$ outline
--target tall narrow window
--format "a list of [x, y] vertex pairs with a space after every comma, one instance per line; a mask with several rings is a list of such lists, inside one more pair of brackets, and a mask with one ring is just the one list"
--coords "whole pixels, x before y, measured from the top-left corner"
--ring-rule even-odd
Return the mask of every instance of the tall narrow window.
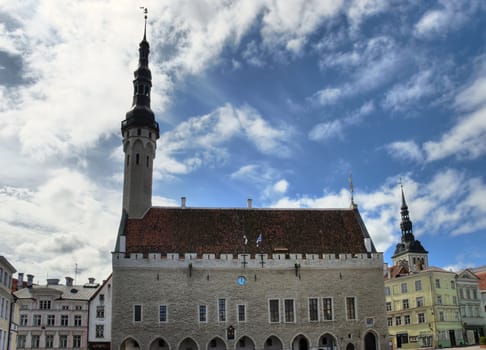
[[219, 322], [226, 322], [226, 299], [218, 299], [218, 318]]
[[75, 315], [74, 318], [74, 326], [77, 327], [81, 327], [82, 319], [81, 315]]
[[138, 304], [134, 305], [133, 306], [133, 321], [136, 322], [141, 322], [142, 320], [142, 305]]
[[81, 335], [73, 335], [73, 348], [80, 348], [81, 346]]
[[48, 348], [53, 348], [54, 342], [54, 335], [50, 334], [48, 334], [47, 336], [46, 334], [45, 343], [46, 341], [45, 347]]
[[271, 323], [276, 323], [280, 322], [279, 307], [279, 300], [277, 299], [272, 299], [270, 300], [269, 301], [269, 318]]
[[95, 332], [96, 339], [97, 338], [103, 338], [104, 336], [104, 325], [96, 325]]
[[409, 301], [408, 299], [404, 299], [403, 301], [402, 299], [402, 305], [403, 309], [408, 309], [409, 307]]
[[319, 320], [318, 315], [318, 299], [316, 298], [309, 298], [308, 304], [309, 308], [309, 320], [312, 321], [317, 321]]
[[164, 323], [168, 321], [167, 314], [167, 305], [159, 305], [159, 322], [160, 322]]
[[103, 319], [104, 317], [105, 310], [104, 305], [100, 305], [96, 307], [96, 318], [98, 318]]
[[55, 315], [47, 315], [47, 326], [54, 326], [55, 324]]
[[33, 326], [40, 326], [41, 324], [41, 315], [33, 315]]
[[237, 306], [238, 318], [238, 322], [246, 322], [246, 306], [244, 304], [240, 304]]
[[401, 291], [402, 293], [406, 293], [408, 292], [408, 288], [407, 283], [402, 283], [401, 286]]
[[332, 298], [324, 298], [322, 299], [323, 311], [323, 320], [324, 320], [328, 321], [333, 320], [333, 311]]
[[415, 283], [415, 290], [418, 291], [422, 290], [422, 285], [421, 280], [416, 280]]
[[440, 279], [436, 279], [435, 282], [435, 287], [437, 288], [441, 288], [440, 285]]
[[356, 302], [355, 297], [346, 297], [346, 311], [347, 319], [350, 320], [356, 320]]
[[61, 315], [61, 326], [66, 327], [68, 326], [68, 319], [69, 319], [68, 315]]
[[207, 321], [207, 306], [205, 305], [199, 305], [199, 322], [204, 323], [208, 322]]
[[285, 321], [286, 323], [290, 323], [295, 322], [295, 317], [294, 300], [292, 299], [285, 299], [284, 301], [285, 317]]
[[31, 347], [34, 348], [39, 348], [40, 340], [40, 335], [32, 335], [31, 340]]
[[67, 348], [67, 335], [60, 335], [59, 338], [59, 347], [62, 348]]
[[140, 160], [140, 156], [137, 152], [136, 157], [136, 165], [139, 165]]

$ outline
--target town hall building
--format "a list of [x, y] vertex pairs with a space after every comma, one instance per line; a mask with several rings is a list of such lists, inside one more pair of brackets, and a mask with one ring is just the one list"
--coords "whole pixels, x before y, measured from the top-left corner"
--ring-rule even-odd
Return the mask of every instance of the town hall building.
[[148, 63], [149, 46], [145, 32], [139, 47], [139, 65], [135, 72], [133, 104], [121, 125], [124, 155], [123, 211], [115, 248], [112, 254], [112, 349], [189, 350], [386, 350], [388, 345], [383, 275], [383, 255], [376, 250], [356, 205], [351, 201], [351, 208], [295, 209], [254, 208], [250, 200], [245, 208], [197, 208], [187, 206], [184, 197], [179, 207], [156, 207], [151, 204], [153, 161], [156, 155], [156, 143], [160, 133], [158, 124], [150, 107], [151, 75]]

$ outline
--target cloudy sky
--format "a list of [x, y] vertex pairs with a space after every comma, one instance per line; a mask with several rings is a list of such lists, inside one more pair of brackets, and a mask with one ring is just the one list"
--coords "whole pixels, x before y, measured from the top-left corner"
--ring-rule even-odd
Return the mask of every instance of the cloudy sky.
[[143, 15], [138, 6], [149, 7], [147, 35], [151, 46], [150, 65], [153, 75], [152, 106], [161, 128], [154, 173], [154, 205], [178, 205], [183, 195], [192, 207], [246, 207], [246, 198], [252, 198], [255, 207], [341, 208], [350, 206], [349, 176], [352, 172], [356, 202], [373, 239], [388, 263], [400, 236], [400, 178], [403, 184], [416, 236], [428, 250], [431, 265], [456, 269], [485, 264], [486, 195], [486, 5], [484, 1], [292, 0], [191, 1], [0, 0], [0, 161], [0, 255], [5, 255], [20, 272], [35, 274], [35, 281], [76, 275], [80, 283], [92, 276], [100, 280], [108, 277], [121, 212], [122, 158], [120, 123], [131, 106], [133, 72], [138, 61], [138, 45], [143, 35]]

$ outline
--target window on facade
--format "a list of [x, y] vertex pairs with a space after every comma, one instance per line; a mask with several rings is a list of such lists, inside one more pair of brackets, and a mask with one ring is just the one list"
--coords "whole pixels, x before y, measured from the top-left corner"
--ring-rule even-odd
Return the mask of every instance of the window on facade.
[[441, 295], [437, 295], [437, 304], [441, 305], [442, 303], [442, 296]]
[[238, 322], [246, 322], [246, 306], [243, 304], [239, 304], [237, 307]]
[[32, 335], [31, 340], [31, 347], [34, 348], [39, 348], [40, 340], [40, 335]]
[[62, 305], [62, 310], [69, 310], [69, 306], [67, 305]]
[[60, 322], [61, 326], [66, 327], [68, 326], [68, 319], [69, 319], [68, 315], [61, 315], [61, 319]]
[[346, 311], [347, 319], [350, 320], [355, 320], [356, 318], [356, 302], [355, 297], [346, 297]]
[[475, 289], [472, 290], [473, 295], [473, 299], [478, 299], [477, 294], [477, 290]]
[[136, 165], [138, 165], [140, 161], [140, 156], [137, 152], [136, 157]]
[[408, 287], [407, 283], [401, 283], [401, 293], [407, 293], [408, 291]]
[[408, 299], [404, 299], [403, 301], [402, 299], [402, 305], [403, 309], [408, 309], [409, 307], [409, 301]]
[[141, 136], [141, 129], [137, 129], [137, 135], [140, 136]]
[[392, 303], [390, 302], [386, 302], [386, 311], [392, 311]]
[[393, 325], [393, 318], [389, 317], [388, 319], [387, 317], [387, 325], [388, 327], [392, 327]]
[[440, 279], [435, 279], [435, 286], [436, 288], [440, 288]]
[[66, 335], [60, 335], [59, 338], [59, 347], [62, 348], [67, 348], [67, 340], [68, 336]]
[[81, 325], [82, 319], [81, 315], [75, 315], [74, 318], [74, 326], [76, 327], [80, 327]]
[[17, 348], [25, 348], [26, 340], [26, 336], [24, 335], [18, 335], [17, 338]]
[[417, 291], [421, 291], [422, 289], [422, 285], [421, 280], [416, 280], [415, 283], [415, 290]]
[[454, 296], [453, 295], [452, 300], [453, 305], [457, 305], [457, 298], [458, 297]]
[[451, 289], [455, 289], [455, 281], [450, 280], [452, 281], [450, 281], [451, 287]]
[[159, 305], [159, 322], [160, 322], [164, 323], [168, 321], [168, 317], [167, 312], [168, 312], [167, 305]]
[[385, 296], [390, 296], [390, 288], [389, 287], [385, 287]]
[[54, 335], [50, 334], [46, 335], [45, 341], [46, 341], [45, 347], [48, 348], [53, 348], [54, 346]]
[[40, 326], [41, 324], [41, 315], [33, 315], [33, 326]]
[[133, 321], [136, 322], [141, 322], [142, 320], [142, 305], [136, 304], [137, 305], [133, 305]]
[[284, 306], [285, 316], [284, 321], [288, 323], [295, 322], [295, 318], [294, 301], [293, 299], [285, 299], [284, 302]]
[[207, 306], [205, 305], [199, 305], [199, 322], [207, 322]]
[[99, 297], [100, 304], [103, 304], [105, 299], [105, 295], [104, 294], [100, 294]]
[[28, 316], [25, 314], [21, 314], [20, 317], [20, 326], [27, 326], [28, 320]]
[[419, 323], [425, 323], [425, 314], [423, 313], [419, 313], [417, 314], [418, 322]]
[[445, 321], [444, 313], [443, 311], [439, 311], [439, 321]]
[[74, 307], [76, 308], [74, 309], [79, 311], [83, 309], [82, 305], [77, 305]]
[[417, 307], [421, 307], [424, 306], [424, 298], [422, 297], [417, 297], [416, 299], [416, 303]]
[[333, 320], [333, 309], [332, 298], [324, 298], [322, 299], [323, 315], [323, 320], [329, 321], [327, 320]]
[[55, 315], [47, 315], [47, 326], [54, 326], [55, 324]]
[[218, 321], [221, 322], [226, 322], [226, 299], [218, 299]]
[[104, 325], [96, 325], [95, 332], [95, 337], [98, 338], [103, 338], [104, 336]]
[[99, 305], [98, 307], [97, 305], [96, 312], [96, 318], [103, 319], [104, 317], [105, 312], [105, 308], [104, 305]]
[[80, 348], [81, 346], [81, 335], [73, 335], [73, 348]]
[[40, 300], [39, 304], [39, 308], [42, 310], [50, 309], [51, 307], [51, 301], [49, 300]]
[[405, 315], [404, 318], [404, 324], [406, 325], [410, 325], [411, 319], [410, 320], [410, 315]]
[[460, 294], [460, 298], [463, 299], [464, 299], [464, 289], [462, 288], [459, 289]]
[[279, 300], [277, 299], [273, 299], [269, 300], [269, 312], [270, 322], [272, 323], [276, 323], [280, 322], [279, 309]]
[[395, 319], [395, 325], [397, 326], [401, 325], [401, 316], [396, 316]]
[[318, 299], [316, 298], [309, 298], [308, 302], [309, 316], [309, 320], [312, 321], [317, 321], [319, 320], [318, 313]]

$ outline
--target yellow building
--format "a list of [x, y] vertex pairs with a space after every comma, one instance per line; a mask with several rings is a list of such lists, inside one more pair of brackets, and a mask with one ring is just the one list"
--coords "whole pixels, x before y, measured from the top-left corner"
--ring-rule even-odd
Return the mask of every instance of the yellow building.
[[386, 268], [385, 285], [385, 291], [388, 329], [390, 340], [393, 344], [393, 348], [446, 347], [452, 347], [464, 344], [463, 332], [458, 303], [456, 280], [456, 274], [439, 268], [428, 266], [428, 253], [414, 236], [412, 230], [412, 225], [402, 187], [401, 227], [402, 233], [401, 242], [397, 244], [393, 258], [393, 265], [390, 269]]
[[0, 256], [0, 349], [10, 350], [16, 348], [15, 338], [13, 318], [14, 315], [13, 310], [15, 310], [14, 305], [14, 299], [11, 292], [12, 284], [12, 275], [17, 271], [4, 256]]

